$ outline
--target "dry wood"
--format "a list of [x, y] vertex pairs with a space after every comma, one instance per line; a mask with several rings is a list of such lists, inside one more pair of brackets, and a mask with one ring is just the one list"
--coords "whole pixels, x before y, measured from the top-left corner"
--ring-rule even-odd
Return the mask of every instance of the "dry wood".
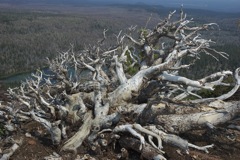
[[[205, 53], [215, 58], [219, 55], [224, 58], [228, 58], [228, 54], [211, 48], [212, 41], [202, 37], [199, 33], [210, 29], [218, 24], [210, 23], [191, 27], [192, 19], [188, 20], [186, 14], [181, 10], [179, 19], [173, 18], [176, 11], [170, 13], [165, 20], [161, 21], [152, 29], [144, 28], [137, 31], [137, 27], [130, 27], [126, 34], [120, 31], [116, 38], [116, 43], [108, 47], [107, 28], [103, 32], [103, 39], [99, 41], [93, 46], [89, 45], [83, 50], [76, 53], [71, 49], [66, 52], [60, 53], [58, 57], [49, 62], [49, 68], [53, 74], [49, 75], [39, 70], [32, 74], [32, 78], [22, 83], [20, 87], [7, 89], [11, 101], [6, 105], [0, 105], [0, 121], [7, 130], [11, 132], [20, 129], [20, 123], [32, 120], [36, 121], [46, 128], [51, 137], [53, 144], [62, 146], [62, 151], [72, 151], [76, 153], [84, 141], [91, 150], [98, 154], [110, 144], [116, 145], [118, 140], [123, 147], [119, 158], [128, 159], [128, 149], [132, 149], [138, 152], [146, 159], [164, 159], [164, 142], [178, 147], [187, 152], [190, 147], [207, 152], [213, 145], [200, 147], [190, 143], [177, 135], [188, 130], [207, 126], [211, 128], [221, 123], [226, 123], [237, 115], [240, 109], [240, 102], [227, 102], [219, 101], [229, 98], [239, 89], [240, 81], [240, 69], [236, 69], [234, 74], [230, 71], [217, 72], [196, 81], [180, 75], [177, 71], [187, 69], [192, 66], [201, 54]], [[229, 92], [217, 97], [211, 97], [204, 99], [196, 93], [201, 89], [214, 90], [216, 85], [232, 86], [223, 80], [228, 76], [234, 76], [235, 80], [234, 87]], [[193, 57], [188, 64], [182, 64], [182, 59], [186, 57]], [[195, 96], [197, 100], [187, 101], [182, 101], [189, 95]], [[2, 159], [7, 156], [9, 158], [12, 153], [4, 156], [3, 154]], [[139, 36], [135, 37], [133, 32], [137, 32]], [[238, 130], [238, 126], [229, 126]], [[19, 147], [14, 145], [12, 151]], [[167, 37], [170, 43], [165, 41]]]

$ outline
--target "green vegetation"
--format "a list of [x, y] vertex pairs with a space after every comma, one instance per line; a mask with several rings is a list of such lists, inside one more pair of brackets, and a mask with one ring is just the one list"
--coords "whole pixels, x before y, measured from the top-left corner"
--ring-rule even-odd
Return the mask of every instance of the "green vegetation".
[[[201, 90], [197, 93], [200, 95], [204, 98], [211, 97], [218, 97], [228, 92], [232, 89], [232, 85], [231, 87], [227, 86], [216, 86], [215, 90], [213, 91], [208, 90], [204, 89]], [[234, 84], [234, 81], [232, 77], [228, 77], [228, 78], [223, 81], [223, 82], [231, 84]]]
[[[216, 86], [214, 90], [214, 91], [209, 90], [205, 89], [202, 89], [197, 92], [197, 94], [201, 96], [203, 98], [214, 97], [218, 97], [228, 92], [232, 89], [232, 86]], [[233, 77], [228, 77], [222, 82], [230, 84], [234, 84], [234, 80]], [[185, 99], [189, 100], [193, 100], [197, 98], [196, 97], [191, 95], [190, 95]]]
[[17, 82], [12, 82], [2, 83], [1, 86], [2, 91], [3, 90], [7, 90], [9, 88], [14, 88], [20, 86], [21, 82], [20, 84], [20, 81], [15, 81]]
[[110, 28], [108, 32], [113, 32], [112, 28], [119, 30], [117, 26], [114, 26], [113, 22], [109, 23], [109, 20], [105, 18], [100, 19], [97, 17], [89, 17], [76, 14], [65, 14], [41, 12], [28, 12], [0, 11], [0, 37], [1, 35], [0, 44], [0, 77], [7, 76], [13, 74], [30, 71], [40, 67], [45, 67], [46, 57], [52, 58], [55, 57], [58, 51], [63, 51], [69, 49], [70, 43], [74, 45], [74, 49], [77, 50], [83, 49], [84, 45], [93, 44], [101, 36], [104, 28]]
[[[186, 77], [194, 78], [196, 79], [201, 78], [209, 74], [213, 73], [217, 71], [225, 70], [229, 70], [233, 71], [238, 67], [239, 67], [240, 58], [239, 53], [240, 55], [240, 48], [238, 45], [232, 44], [224, 44], [226, 45], [216, 46], [215, 45], [216, 50], [228, 53], [229, 55], [228, 59], [225, 59], [219, 56], [215, 55], [219, 60], [220, 61], [217, 61], [212, 57], [208, 55], [204, 55], [200, 56], [200, 60], [198, 60], [196, 61], [196, 65], [191, 66], [188, 70], [183, 70], [182, 69], [181, 74], [188, 76]], [[190, 58], [184, 60], [183, 63], [185, 63], [189, 62]]]
[[5, 134], [4, 128], [2, 124], [0, 124], [0, 137], [4, 136], [4, 132]]

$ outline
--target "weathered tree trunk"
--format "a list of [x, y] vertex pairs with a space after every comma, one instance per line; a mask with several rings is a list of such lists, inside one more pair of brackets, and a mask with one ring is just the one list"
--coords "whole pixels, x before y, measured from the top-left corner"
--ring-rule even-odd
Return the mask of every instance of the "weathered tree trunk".
[[73, 152], [77, 153], [76, 149], [80, 146], [81, 146], [82, 143], [85, 139], [90, 133], [93, 121], [92, 114], [92, 112], [90, 111], [86, 113], [84, 117], [83, 125], [82, 125], [77, 133], [67, 141], [65, 143], [61, 150], [66, 151], [75, 151]]
[[157, 115], [155, 119], [154, 120], [154, 124], [159, 125], [163, 127], [170, 132], [175, 133], [183, 133], [187, 131], [195, 128], [206, 127], [210, 124], [215, 125], [225, 123], [230, 120], [234, 118], [240, 111], [240, 102], [225, 102], [223, 108], [215, 110], [202, 112], [196, 113], [175, 114], [165, 115]]

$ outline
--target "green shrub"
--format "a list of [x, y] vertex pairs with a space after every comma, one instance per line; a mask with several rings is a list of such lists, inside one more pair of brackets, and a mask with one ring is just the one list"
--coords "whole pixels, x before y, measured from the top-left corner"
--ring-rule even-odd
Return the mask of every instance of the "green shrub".
[[4, 135], [5, 131], [4, 126], [0, 124], [0, 137], [2, 137]]
[[[215, 87], [214, 91], [209, 90], [205, 89], [202, 89], [197, 92], [197, 94], [201, 96], [203, 98], [214, 97], [218, 97], [228, 92], [232, 89], [233, 86], [215, 86]], [[231, 77], [227, 77], [223, 82], [225, 83], [234, 84], [234, 79]], [[196, 99], [196, 97], [191, 95], [187, 97], [186, 100], [192, 100]]]

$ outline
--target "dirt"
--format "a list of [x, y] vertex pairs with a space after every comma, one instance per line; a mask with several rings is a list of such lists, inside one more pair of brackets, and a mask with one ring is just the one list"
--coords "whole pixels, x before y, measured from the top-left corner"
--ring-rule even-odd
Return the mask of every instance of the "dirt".
[[[227, 126], [232, 123], [240, 126], [240, 120], [238, 119], [220, 126], [218, 126], [212, 130], [208, 129], [194, 130], [188, 132], [180, 135], [183, 138], [189, 141], [189, 142], [200, 146], [214, 144], [214, 148], [209, 149], [209, 153], [190, 148], [189, 155], [173, 146], [167, 144], [163, 144], [165, 153], [164, 156], [169, 160], [227, 160], [225, 159], [234, 160], [240, 160], [240, 131], [235, 130], [231, 129], [227, 129]], [[11, 160], [39, 160], [44, 159], [44, 157], [52, 155], [54, 152], [59, 153], [61, 146], [56, 146], [52, 145], [50, 136], [42, 126], [37, 123], [32, 121], [22, 125], [20, 130], [12, 134], [15, 137], [23, 137], [23, 143], [21, 147], [11, 156]], [[89, 149], [89, 146], [84, 142], [75, 155], [71, 154], [61, 153], [63, 160], [69, 160], [76, 159], [73, 157], [81, 157], [85, 154], [89, 154], [96, 159], [103, 160], [113, 160], [117, 159], [116, 155], [120, 153], [120, 147], [117, 143], [115, 149], [111, 146], [107, 147], [100, 152], [100, 154], [97, 154]], [[129, 150], [129, 159], [134, 160], [143, 159], [136, 151]], [[6, 144], [0, 143], [0, 153], [10, 146]], [[29, 133], [32, 137], [26, 137], [25, 133]], [[3, 139], [5, 138], [1, 136], [0, 141], [1, 143], [1, 138]]]
[[[175, 147], [163, 143], [165, 153], [164, 156], [169, 160], [224, 160], [228, 159], [235, 160], [239, 160], [240, 154], [240, 132], [235, 130], [230, 129], [226, 129], [226, 125], [219, 126], [213, 130], [193, 130], [179, 136], [185, 139], [192, 143], [200, 146], [214, 144], [214, 148], [209, 149], [209, 153], [207, 153], [190, 148], [189, 154], [187, 154]], [[50, 138], [46, 131], [40, 125], [35, 122], [30, 122], [22, 126], [22, 132], [15, 133], [15, 137], [24, 137], [24, 141], [22, 145], [14, 154], [11, 158], [13, 160], [39, 160], [45, 157], [53, 154], [53, 152], [59, 153], [59, 147], [53, 146]], [[79, 149], [77, 154], [82, 157], [85, 154], [89, 154], [93, 157], [100, 160], [104, 159], [108, 159], [112, 160], [117, 159], [116, 156], [120, 152], [117, 145], [115, 150], [111, 147], [106, 147], [99, 155], [89, 150], [87, 145], [83, 143], [83, 146]], [[129, 151], [130, 157], [129, 159], [139, 159], [142, 157], [134, 151]], [[69, 160], [74, 159], [72, 154], [66, 154], [64, 153], [60, 156], [64, 157], [63, 159]], [[24, 132], [30, 133], [32, 137], [26, 137]], [[3, 146], [2, 143], [0, 146]], [[4, 150], [4, 147], [1, 148]]]

